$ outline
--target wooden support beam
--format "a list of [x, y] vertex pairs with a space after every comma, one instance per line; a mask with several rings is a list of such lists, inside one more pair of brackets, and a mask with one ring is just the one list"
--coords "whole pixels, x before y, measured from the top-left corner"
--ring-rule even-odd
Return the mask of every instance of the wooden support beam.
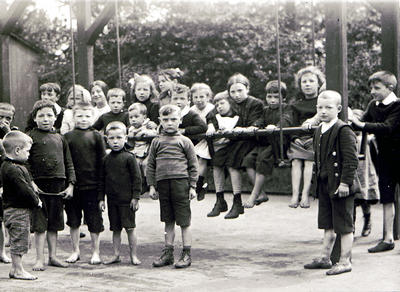
[[0, 33], [3, 34], [9, 34], [14, 29], [15, 25], [22, 15], [27, 6], [32, 3], [31, 1], [19, 0], [15, 0], [11, 5], [8, 10], [1, 13], [1, 24]]
[[115, 5], [114, 1], [110, 1], [112, 2], [107, 2], [107, 3], [103, 10], [100, 14], [86, 31], [87, 44], [90, 45], [94, 45], [95, 42], [99, 35], [102, 31], [104, 27], [115, 14]]
[[[327, 79], [326, 89], [338, 91], [342, 96], [342, 103], [343, 109], [340, 118], [345, 121], [347, 121], [348, 94], [347, 77], [347, 46], [346, 27], [347, 23], [346, 12], [346, 5], [344, 1], [329, 1], [324, 3], [326, 34], [326, 81]], [[341, 248], [340, 239], [341, 241], [340, 235], [337, 235], [331, 257], [332, 262], [335, 263], [339, 261]]]

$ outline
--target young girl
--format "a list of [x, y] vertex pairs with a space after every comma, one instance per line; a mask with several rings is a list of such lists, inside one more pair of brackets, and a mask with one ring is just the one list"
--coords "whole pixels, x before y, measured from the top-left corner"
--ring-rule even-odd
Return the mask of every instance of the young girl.
[[96, 121], [101, 115], [105, 113], [110, 112], [110, 108], [107, 101], [106, 94], [108, 91], [108, 85], [104, 82], [100, 80], [96, 80], [91, 84], [89, 89], [92, 97], [93, 102], [95, 106], [95, 112], [94, 119], [92, 120]]
[[[203, 121], [206, 122], [206, 115], [214, 109], [214, 105], [209, 102], [212, 97], [212, 93], [211, 89], [207, 84], [203, 83], [196, 83], [192, 85], [190, 92], [191, 91], [193, 105], [190, 109], [198, 114]], [[210, 158], [208, 147], [206, 140], [201, 140], [195, 147], [195, 152], [198, 157], [199, 165], [199, 178], [197, 182], [196, 192], [198, 201], [203, 200], [207, 189], [207, 182], [204, 182], [207, 172], [207, 162]]]
[[67, 108], [64, 112], [64, 114], [60, 130], [60, 133], [63, 135], [68, 132], [74, 129], [74, 121], [72, 107], [76, 104], [80, 102], [89, 103], [91, 103], [91, 96], [88, 90], [86, 90], [83, 86], [75, 84], [75, 98], [73, 92], [74, 86], [71, 86], [67, 94], [67, 101], [66, 108]]
[[[291, 137], [292, 141], [287, 155], [292, 162], [291, 176], [292, 174], [292, 198], [289, 207], [296, 208], [299, 206], [303, 208], [310, 208], [309, 198], [309, 194], [311, 183], [314, 155], [312, 143], [312, 136], [307, 134], [303, 135], [296, 135]], [[312, 118], [316, 113], [316, 106], [318, 94], [322, 85], [325, 83], [325, 78], [323, 74], [317, 67], [309, 66], [298, 71], [296, 75], [296, 84], [300, 90], [300, 99], [292, 104], [293, 122], [294, 126], [300, 126], [308, 119]], [[303, 189], [301, 193], [301, 200], [299, 203], [300, 185], [302, 175], [303, 173]]]
[[[241, 133], [247, 131], [252, 131], [257, 128], [254, 126], [255, 122], [262, 116], [263, 110], [263, 105], [262, 101], [251, 96], [249, 96], [250, 82], [244, 75], [237, 73], [229, 78], [227, 85], [228, 93], [233, 102], [233, 110], [238, 114], [239, 119], [237, 124], [233, 131], [237, 133]], [[229, 155], [225, 161], [225, 165], [228, 169], [231, 176], [232, 185], [234, 197], [232, 207], [228, 214], [225, 217], [225, 219], [233, 219], [244, 213], [244, 209], [242, 205], [241, 194], [241, 178], [240, 169], [243, 167], [242, 162], [244, 158], [257, 144], [254, 138], [237, 138], [229, 144]]]
[[158, 75], [158, 85], [160, 89], [160, 95], [164, 95], [163, 96], [167, 95], [171, 98], [171, 92], [174, 86], [180, 82], [184, 74], [179, 68], [167, 68], [169, 69], [164, 69], [159, 72]]
[[147, 109], [147, 116], [149, 119], [157, 124], [159, 123], [158, 114], [160, 105], [159, 104], [158, 96], [159, 94], [157, 90], [154, 82], [150, 76], [146, 75], [141, 75], [135, 74], [132, 99], [133, 103], [139, 102], [145, 105]]

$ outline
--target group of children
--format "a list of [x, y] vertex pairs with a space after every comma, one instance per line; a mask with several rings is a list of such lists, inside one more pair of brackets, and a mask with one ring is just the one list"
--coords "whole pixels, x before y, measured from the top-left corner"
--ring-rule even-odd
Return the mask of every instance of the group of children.
[[[190, 88], [180, 83], [182, 72], [178, 69], [166, 69], [159, 73], [159, 94], [152, 78], [147, 75], [136, 75], [130, 82], [132, 103], [127, 106], [125, 92], [119, 88], [109, 89], [103, 81], [94, 81], [89, 91], [77, 84], [68, 91], [67, 108], [63, 110], [57, 103], [60, 96], [60, 87], [53, 82], [40, 86], [41, 100], [36, 102], [27, 123], [26, 133], [9, 129], [15, 110], [10, 104], [0, 104], [0, 128], [3, 141], [3, 160], [1, 172], [3, 190], [4, 222], [10, 235], [12, 263], [10, 278], [33, 280], [37, 278], [22, 268], [22, 255], [27, 253], [30, 229], [35, 235], [36, 259], [33, 271], [44, 271], [44, 246], [46, 237], [49, 249], [49, 265], [60, 267], [69, 266], [56, 257], [57, 232], [64, 229], [64, 208], [67, 215], [73, 250], [66, 263], [74, 263], [80, 259], [79, 228], [82, 223], [82, 211], [91, 236], [92, 252], [90, 264], [100, 264], [99, 235], [104, 229], [102, 213], [107, 195], [107, 210], [113, 238], [114, 256], [103, 264], [120, 263], [121, 231], [125, 229], [128, 236], [131, 263], [138, 266], [135, 214], [139, 207], [140, 194], [148, 190], [151, 198], [159, 200], [161, 221], [165, 223], [165, 246], [160, 257], [152, 263], [154, 268], [174, 264], [175, 224], [181, 227], [183, 248], [180, 258], [175, 264], [176, 269], [191, 266], [191, 217], [190, 200], [197, 197], [200, 202], [207, 190], [207, 170], [212, 166], [217, 201], [207, 216], [214, 217], [229, 209], [224, 197], [226, 172], [230, 175], [233, 194], [233, 205], [224, 218], [233, 219], [244, 213], [244, 208], [251, 208], [269, 200], [263, 189], [264, 182], [282, 157], [292, 162], [292, 197], [289, 208], [310, 208], [309, 195], [313, 179], [315, 194], [319, 199], [318, 227], [325, 230], [322, 256], [304, 268], [329, 268], [328, 276], [351, 271], [350, 259], [354, 228], [354, 195], [361, 192], [356, 172], [358, 166], [356, 137], [350, 126], [337, 118], [342, 108], [340, 93], [323, 89], [325, 81], [323, 74], [315, 67], [305, 67], [298, 72], [296, 82], [299, 88], [299, 97], [292, 105], [282, 104], [282, 119], [280, 111], [280, 100], [286, 98], [286, 85], [275, 80], [267, 83], [265, 102], [249, 95], [250, 82], [244, 75], [237, 73], [229, 78], [226, 91], [213, 95], [210, 87], [203, 83], [196, 83]], [[379, 190], [384, 212], [384, 240], [368, 252], [376, 252], [393, 249], [394, 188], [397, 182], [395, 151], [400, 144], [400, 103], [393, 91], [397, 84], [394, 74], [382, 71], [370, 76], [371, 93], [374, 99], [360, 119], [353, 115], [349, 118], [355, 128], [375, 135], [379, 150], [378, 157]], [[300, 125], [306, 128], [319, 125], [314, 135], [307, 134], [292, 136], [284, 135], [282, 142], [275, 135], [209, 139], [202, 139], [195, 135], [205, 133], [208, 137], [216, 132], [243, 133]], [[245, 169], [253, 185], [251, 194], [246, 202], [242, 202], [241, 169]], [[329, 259], [336, 233], [341, 235], [341, 259], [334, 267]], [[4, 237], [0, 231], [0, 261], [10, 262], [4, 251]], [[143, 136], [157, 136], [149, 143]], [[363, 227], [370, 231], [370, 222]], [[301, 177], [304, 189], [300, 192]]]

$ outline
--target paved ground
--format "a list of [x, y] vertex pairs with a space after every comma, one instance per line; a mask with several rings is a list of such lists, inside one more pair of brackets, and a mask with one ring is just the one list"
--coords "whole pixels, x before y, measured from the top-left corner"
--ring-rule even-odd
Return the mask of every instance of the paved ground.
[[[143, 264], [136, 267], [129, 265], [129, 259], [126, 235], [123, 236], [123, 253], [122, 263], [111, 266], [90, 266], [87, 262], [90, 257], [90, 242], [88, 236], [81, 241], [81, 261], [65, 269], [49, 267], [43, 272], [35, 272], [39, 279], [31, 282], [8, 279], [9, 265], [0, 264], [0, 291], [89, 291], [251, 291], [400, 291], [400, 241], [393, 251], [379, 254], [368, 254], [366, 249], [376, 243], [381, 236], [382, 216], [380, 206], [373, 206], [373, 232], [368, 238], [359, 237], [362, 226], [361, 208], [356, 225], [356, 239], [353, 251], [353, 272], [335, 276], [326, 276], [325, 271], [319, 270], [312, 271], [303, 269], [303, 264], [319, 254], [321, 244], [322, 232], [316, 229], [317, 201], [313, 202], [310, 209], [291, 209], [287, 207], [289, 196], [272, 196], [269, 202], [250, 210], [236, 220], [224, 220], [222, 216], [210, 219], [205, 215], [213, 206], [214, 196], [209, 193], [204, 201], [192, 203], [193, 219], [193, 264], [189, 269], [177, 270], [171, 267], [152, 268], [151, 263], [159, 254], [163, 246], [163, 227], [159, 220], [159, 211], [158, 202], [142, 198], [137, 218], [139, 242], [139, 256]], [[67, 257], [71, 248], [67, 227], [59, 236], [59, 255], [62, 259]], [[103, 259], [111, 256], [111, 233], [107, 231], [101, 234], [101, 250]], [[25, 267], [30, 269], [34, 263], [34, 250], [32, 248], [24, 259]], [[177, 228], [177, 241], [175, 247], [175, 256], [179, 256], [181, 246], [180, 233]], [[232, 196], [227, 196], [231, 206]], [[108, 230], [108, 220], [105, 226]], [[88, 234], [85, 226], [83, 230]]]

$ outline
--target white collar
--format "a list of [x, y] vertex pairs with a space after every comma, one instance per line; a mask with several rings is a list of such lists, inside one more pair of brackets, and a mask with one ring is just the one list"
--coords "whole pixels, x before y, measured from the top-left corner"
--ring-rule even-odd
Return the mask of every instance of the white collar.
[[189, 110], [190, 112], [190, 108], [191, 107], [187, 106], [181, 110], [181, 118], [183, 118], [187, 113], [188, 115]]
[[388, 105], [396, 101], [397, 99], [397, 97], [392, 91], [388, 96], [381, 101], [376, 101], [376, 105], [378, 106], [381, 102], [384, 105]]
[[338, 120], [337, 116], [336, 118], [335, 118], [329, 122], [322, 122], [321, 125], [321, 132], [322, 134], [328, 131]]
[[59, 115], [62, 110], [62, 108], [56, 103], [54, 103], [54, 104], [56, 111], [57, 115]]

